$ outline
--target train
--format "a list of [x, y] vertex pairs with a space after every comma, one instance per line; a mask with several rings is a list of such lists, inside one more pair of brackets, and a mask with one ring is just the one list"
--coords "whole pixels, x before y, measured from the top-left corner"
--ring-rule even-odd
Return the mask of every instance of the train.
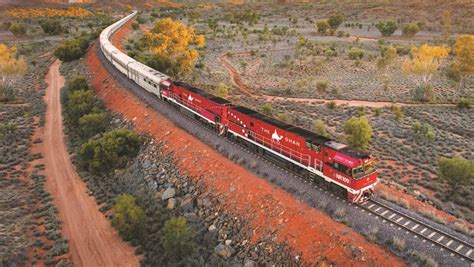
[[131, 13], [103, 30], [100, 35], [100, 49], [106, 59], [118, 70], [142, 88], [161, 100], [177, 107], [203, 122], [214, 128], [218, 135], [231, 138], [250, 146], [257, 152], [277, 159], [285, 163], [288, 167], [308, 174], [309, 178], [343, 192], [350, 203], [361, 203], [367, 200], [374, 194], [374, 190], [378, 180], [375, 165], [375, 157], [368, 153], [351, 147], [305, 129], [276, 119], [246, 107], [238, 105], [181, 81], [175, 80], [169, 76], [143, 64], [125, 54], [114, 46], [110, 41], [111, 36], [126, 23], [137, 15], [137, 10]]

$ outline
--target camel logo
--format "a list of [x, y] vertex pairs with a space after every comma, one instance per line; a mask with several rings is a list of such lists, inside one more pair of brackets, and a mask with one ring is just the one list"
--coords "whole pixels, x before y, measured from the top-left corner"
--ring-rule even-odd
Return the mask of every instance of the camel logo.
[[283, 139], [283, 136], [279, 136], [276, 130], [275, 131], [272, 135], [272, 140], [279, 142]]
[[188, 101], [193, 101], [194, 99], [190, 94], [188, 97]]

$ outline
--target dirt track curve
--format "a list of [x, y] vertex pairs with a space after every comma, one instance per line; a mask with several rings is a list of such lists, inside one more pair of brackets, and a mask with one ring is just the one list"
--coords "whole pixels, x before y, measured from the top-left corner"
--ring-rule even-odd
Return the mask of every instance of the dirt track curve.
[[[281, 100], [282, 101], [290, 101], [298, 103], [305, 103], [310, 104], [317, 103], [317, 104], [321, 103], [334, 102], [338, 105], [352, 106], [355, 107], [361, 106], [366, 107], [380, 107], [401, 106], [418, 106], [422, 105], [427, 106], [455, 106], [452, 104], [423, 104], [413, 103], [393, 102], [373, 101], [355, 100], [333, 99], [304, 98], [284, 96], [277, 96], [269, 95], [257, 94], [251, 89], [246, 85], [243, 82], [240, 78], [238, 72], [235, 68], [229, 61], [225, 53], [218, 58], [221, 64], [226, 68], [230, 75], [234, 84], [238, 87], [245, 93], [252, 97], [263, 98], [268, 102]], [[247, 54], [250, 52], [240, 52], [235, 54]]]
[[53, 195], [55, 203], [59, 210], [59, 216], [63, 223], [63, 235], [68, 239], [72, 261], [75, 266], [139, 266], [139, 260], [134, 254], [132, 247], [122, 241], [103, 214], [99, 212], [98, 207], [94, 199], [88, 195], [86, 186], [76, 172], [70, 160], [64, 139], [60, 99], [60, 90], [64, 84], [64, 79], [59, 72], [60, 61], [56, 60], [51, 66], [46, 78], [47, 86], [45, 100], [47, 105], [45, 126], [43, 130], [43, 146], [47, 179], [46, 186], [49, 192]]

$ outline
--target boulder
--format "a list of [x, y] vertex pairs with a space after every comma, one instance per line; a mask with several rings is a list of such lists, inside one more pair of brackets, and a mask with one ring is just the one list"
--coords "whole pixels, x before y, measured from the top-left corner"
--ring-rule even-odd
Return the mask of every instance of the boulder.
[[220, 244], [215, 247], [214, 252], [219, 256], [225, 259], [229, 258], [235, 251], [232, 247], [222, 244]]
[[184, 199], [181, 203], [181, 205], [180, 205], [184, 212], [187, 212], [193, 209], [193, 199], [191, 198], [188, 198]]
[[251, 260], [252, 259], [247, 259], [244, 264], [244, 267], [254, 267], [256, 265], [255, 261]]
[[215, 232], [217, 228], [216, 227], [215, 225], [210, 225], [208, 229], [209, 232]]
[[201, 219], [194, 213], [187, 213], [183, 216], [190, 222], [197, 222]]
[[169, 200], [168, 198], [167, 208], [171, 210], [175, 208], [176, 204], [176, 199], [172, 198], [170, 198]]
[[170, 187], [166, 189], [161, 196], [162, 200], [166, 200], [170, 198], [173, 198], [175, 196], [175, 192], [176, 193], [174, 188], [172, 187]]

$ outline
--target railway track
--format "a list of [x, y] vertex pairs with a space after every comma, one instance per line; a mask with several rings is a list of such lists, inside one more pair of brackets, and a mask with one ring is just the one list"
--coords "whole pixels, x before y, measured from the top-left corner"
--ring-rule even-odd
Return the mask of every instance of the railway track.
[[429, 242], [442, 248], [450, 252], [452, 256], [456, 255], [460, 256], [462, 260], [466, 260], [472, 264], [474, 264], [474, 246], [450, 234], [438, 229], [415, 218], [394, 209], [373, 199], [358, 205], [363, 209], [387, 221], [392, 225], [397, 226], [400, 230], [404, 228], [407, 232], [412, 233], [423, 239], [423, 242]]

